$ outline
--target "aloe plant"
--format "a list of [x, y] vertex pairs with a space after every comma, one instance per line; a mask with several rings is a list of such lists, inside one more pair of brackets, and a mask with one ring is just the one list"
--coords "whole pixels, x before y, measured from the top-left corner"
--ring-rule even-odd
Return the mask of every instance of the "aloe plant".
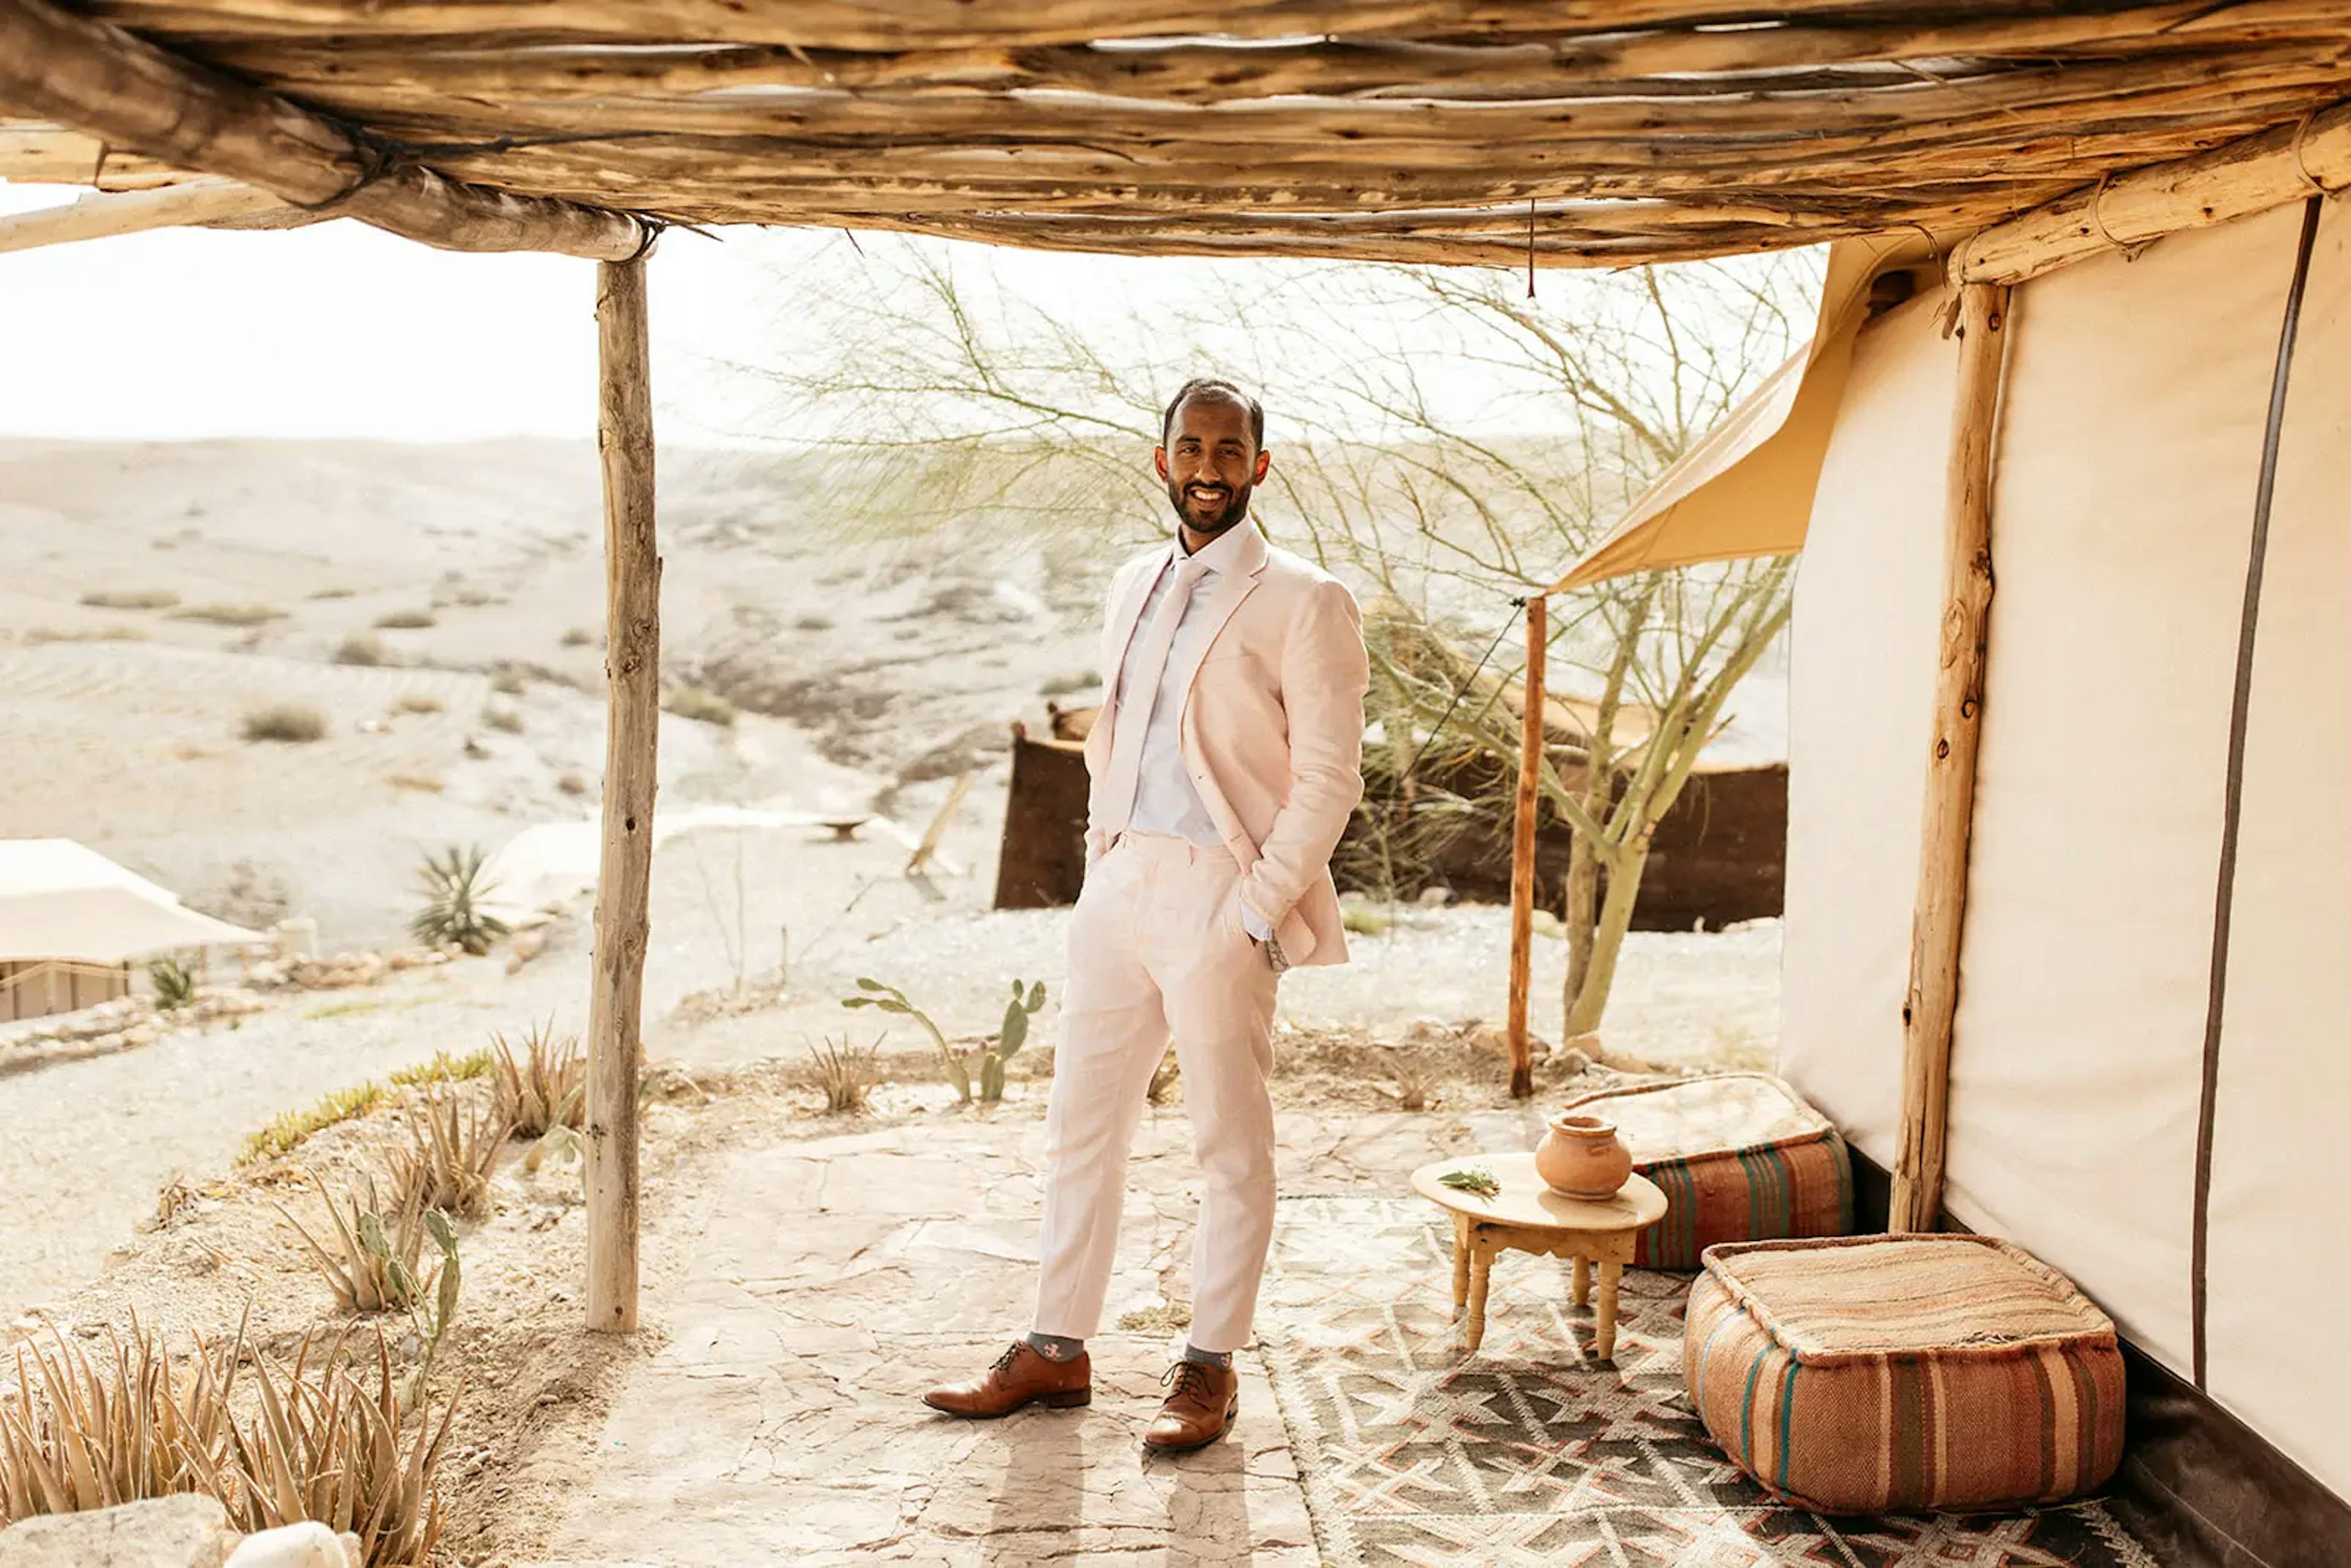
[[[1025, 984], [1015, 978], [1000, 1030], [985, 1041], [977, 1054], [980, 1064], [979, 1101], [985, 1104], [1001, 1102], [1005, 1082], [1005, 1063], [1025, 1044], [1029, 1017], [1042, 1008], [1046, 993], [1043, 981]], [[960, 1103], [970, 1103], [974, 1098], [971, 1072], [964, 1053], [956, 1051], [929, 1016], [913, 1005], [902, 990], [862, 977], [856, 983], [862, 995], [842, 998], [844, 1008], [872, 1007], [886, 1012], [912, 1018], [928, 1032], [940, 1054], [947, 1078], [956, 1090]]]
[[495, 938], [508, 934], [506, 924], [481, 910], [480, 904], [496, 885], [481, 878], [485, 857], [478, 846], [463, 849], [453, 846], [438, 855], [427, 855], [419, 870], [419, 884], [427, 896], [425, 907], [410, 922], [411, 932], [416, 938], [437, 946], [453, 942], [476, 956], [487, 952]]
[[174, 959], [165, 957], [154, 960], [148, 965], [147, 970], [158, 1008], [168, 1012], [188, 1006], [194, 998], [194, 980], [187, 969]]

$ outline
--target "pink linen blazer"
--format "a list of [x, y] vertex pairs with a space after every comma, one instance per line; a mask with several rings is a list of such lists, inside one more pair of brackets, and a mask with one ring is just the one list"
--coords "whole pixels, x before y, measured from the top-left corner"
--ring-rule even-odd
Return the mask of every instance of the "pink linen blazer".
[[[1361, 749], [1368, 670], [1358, 608], [1346, 588], [1314, 564], [1267, 544], [1253, 521], [1246, 521], [1236, 564], [1215, 580], [1197, 611], [1210, 626], [1187, 681], [1179, 734], [1181, 752], [1207, 811], [1241, 869], [1240, 897], [1274, 928], [1292, 966], [1343, 964], [1347, 949], [1328, 862], [1363, 792]], [[1118, 674], [1167, 549], [1165, 545], [1125, 563], [1113, 579], [1102, 648], [1106, 701], [1084, 744], [1092, 790], [1087, 846], [1089, 868], [1107, 847], [1097, 827], [1106, 815], [1101, 798], [1116, 729]]]

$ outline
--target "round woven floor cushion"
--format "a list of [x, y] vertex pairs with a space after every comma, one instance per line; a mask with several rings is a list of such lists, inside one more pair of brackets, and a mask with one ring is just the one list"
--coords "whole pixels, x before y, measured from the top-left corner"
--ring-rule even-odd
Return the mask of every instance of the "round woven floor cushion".
[[1713, 1438], [1767, 1491], [1797, 1506], [1831, 1513], [1983, 1510], [2056, 1501], [2099, 1487], [2119, 1463], [2124, 1427], [2124, 1369], [2113, 1322], [2063, 1276], [2011, 1244], [1985, 1237], [1933, 1235], [1729, 1245], [1711, 1249], [1688, 1300], [1684, 1351], [1687, 1392]]
[[1707, 1248], [1725, 1242], [1845, 1235], [1852, 1229], [1853, 1196], [1850, 1155], [1833, 1124], [1780, 1080], [1761, 1073], [1726, 1073], [1668, 1083], [1606, 1091], [1577, 1099], [1567, 1109], [1614, 1120], [1637, 1170], [1657, 1185], [1670, 1204], [1666, 1218], [1639, 1236], [1633, 1264], [1643, 1269], [1696, 1270]]

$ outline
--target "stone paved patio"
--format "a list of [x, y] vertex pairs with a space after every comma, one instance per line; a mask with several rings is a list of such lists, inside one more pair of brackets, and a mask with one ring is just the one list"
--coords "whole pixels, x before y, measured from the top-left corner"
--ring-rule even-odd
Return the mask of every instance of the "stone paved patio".
[[[1241, 1422], [1228, 1440], [1194, 1457], [1145, 1460], [1138, 1442], [1178, 1333], [1107, 1332], [1095, 1342], [1095, 1405], [1082, 1412], [1029, 1411], [1000, 1423], [965, 1423], [930, 1414], [916, 1397], [932, 1382], [977, 1370], [1026, 1322], [1031, 1301], [1043, 1126], [1036, 1109], [1010, 1105], [988, 1118], [957, 1113], [813, 1139], [788, 1137], [717, 1155], [701, 1178], [706, 1197], [684, 1267], [647, 1298], [646, 1316], [670, 1337], [616, 1392], [600, 1440], [540, 1560], [546, 1568], [847, 1563], [1309, 1565], [1319, 1562], [1299, 1475], [1260, 1362], [1245, 1356]], [[1531, 1112], [1336, 1117], [1291, 1112], [1280, 1118], [1284, 1194], [1394, 1191], [1416, 1164], [1466, 1146], [1527, 1146], [1537, 1125]], [[1182, 1111], [1147, 1119], [1137, 1146], [1109, 1318], [1187, 1296], [1195, 1171]]]

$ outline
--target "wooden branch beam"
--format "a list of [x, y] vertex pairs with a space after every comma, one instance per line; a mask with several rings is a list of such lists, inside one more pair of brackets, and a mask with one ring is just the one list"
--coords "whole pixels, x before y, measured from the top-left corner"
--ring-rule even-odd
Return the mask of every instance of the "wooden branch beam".
[[586, 1125], [589, 1225], [587, 1309], [590, 1329], [627, 1333], [637, 1327], [640, 1205], [638, 1105], [643, 974], [649, 937], [649, 894], [657, 776], [660, 557], [657, 550], [645, 264], [639, 259], [600, 267], [597, 302], [600, 361], [599, 437], [605, 501], [608, 723], [601, 853], [592, 960]]
[[2226, 223], [2311, 196], [2315, 184], [2332, 193], [2351, 186], [2351, 102], [2345, 102], [2291, 125], [2237, 141], [2210, 152], [2131, 172], [1980, 232], [1954, 252], [1950, 275], [1960, 282], [2014, 285], [2075, 261], [2195, 228]]
[[653, 96], [760, 88], [950, 94], [1050, 89], [1190, 103], [1301, 95], [1515, 93], [1543, 98], [1614, 89], [1663, 94], [1856, 84], [1821, 68], [1885, 64], [1914, 87], [1921, 80], [1903, 62], [1932, 59], [1942, 81], [2000, 61], [2110, 58], [2124, 54], [2157, 60], [2250, 43], [2339, 44], [2344, 18], [2336, 0], [2262, 0], [2213, 14], [2208, 0], [2179, 0], [2120, 13], [1835, 26], [1626, 32], [1480, 43], [1424, 43], [1395, 39], [1318, 39], [1271, 45], [1192, 38], [1108, 48], [1066, 44], [893, 52], [719, 44], [653, 50], [624, 45], [484, 47], [468, 39], [337, 38], [332, 45], [263, 38], [206, 47], [214, 62], [292, 89], [363, 83], [487, 99]]
[[1959, 361], [1947, 481], [1944, 602], [1904, 1024], [1901, 1119], [1888, 1224], [1893, 1232], [1933, 1230], [1941, 1213], [1953, 1022], [1956, 1009], [1990, 612], [1994, 585], [1991, 540], [1991, 492], [1997, 413], [2008, 321], [2009, 289], [1998, 285], [1967, 284], [1959, 289]]
[[0, 122], [0, 178], [15, 183], [67, 184], [96, 187], [103, 191], [145, 189], [209, 178], [112, 148], [84, 132], [45, 122]]
[[59, 9], [47, 0], [0, 0], [0, 102], [59, 121], [170, 164], [243, 181], [298, 205], [320, 206], [440, 248], [465, 251], [539, 250], [619, 261], [641, 253], [648, 237], [642, 223], [631, 215], [542, 197], [519, 196], [455, 183], [426, 168], [385, 164], [386, 150], [275, 95], [193, 64], [119, 29]]
[[[789, 5], [746, 5], [735, 0], [408, 0], [391, 5], [376, 0], [97, 0], [95, 10], [143, 33], [207, 37], [326, 35], [345, 37], [460, 36], [554, 41], [583, 38], [677, 39], [883, 52], [926, 48], [983, 48], [1214, 35], [1258, 40], [1309, 37], [1490, 38], [1685, 26], [1752, 16], [1755, 8], [1713, 0], [1034, 0], [1019, 5], [982, 6], [957, 0], [800, 0]], [[1852, 16], [1855, 0], [1782, 0], [1771, 14], [1786, 18]], [[1956, 6], [1919, 8], [1946, 15]]]
[[0, 217], [0, 253], [170, 227], [195, 225], [287, 211], [287, 204], [272, 193], [231, 181], [210, 179], [144, 191], [96, 193], [67, 204]]
[[1520, 752], [1514, 803], [1507, 1039], [1510, 1056], [1510, 1094], [1523, 1100], [1534, 1092], [1529, 1021], [1539, 786], [1544, 758], [1545, 720], [1544, 674], [1547, 648], [1547, 601], [1539, 593], [1527, 600]]

